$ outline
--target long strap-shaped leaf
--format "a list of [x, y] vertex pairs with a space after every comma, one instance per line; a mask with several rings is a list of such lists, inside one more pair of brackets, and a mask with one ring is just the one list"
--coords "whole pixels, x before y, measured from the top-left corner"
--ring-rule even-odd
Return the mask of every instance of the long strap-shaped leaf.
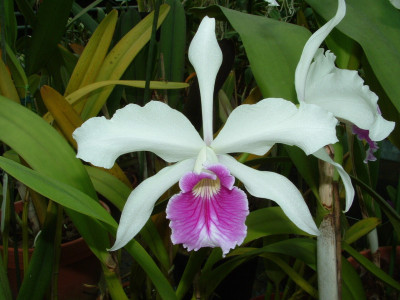
[[[81, 162], [75, 157], [75, 153], [65, 140], [45, 121], [27, 109], [0, 95], [0, 139], [12, 148], [36, 171], [44, 176], [52, 178], [83, 192], [93, 199], [97, 199], [96, 193], [85, 169]], [[110, 255], [106, 250], [109, 246], [109, 236], [103, 225], [97, 220], [70, 209], [65, 209], [92, 251], [105, 266]], [[168, 282], [149, 255], [138, 244], [133, 247], [128, 247], [129, 252], [149, 275], [163, 299], [175, 299], [174, 293]], [[115, 299], [127, 299], [121, 296], [122, 286], [114, 284], [118, 282], [116, 273], [112, 273], [107, 276], [106, 280], [112, 284], [109, 288]], [[106, 227], [115, 236], [116, 228], [116, 222], [113, 226]]]
[[9, 73], [2, 59], [0, 57], [0, 94], [6, 97], [11, 99], [16, 102], [19, 103], [19, 97], [16, 89]]
[[[71, 105], [67, 102], [65, 98], [55, 90], [48, 86], [43, 86], [41, 89], [41, 95], [44, 102], [47, 108], [52, 115], [55, 119], [59, 127], [63, 134], [70, 143], [77, 149], [76, 141], [72, 137], [72, 133], [77, 127], [81, 126], [83, 122], [81, 118]], [[125, 174], [120, 167], [116, 163], [112, 168], [107, 170], [107, 171], [121, 180], [128, 186], [131, 187], [131, 184]]]
[[99, 25], [91, 37], [88, 43], [85, 47], [72, 74], [65, 92], [65, 97], [78, 89], [94, 82], [100, 68], [109, 48], [115, 28], [118, 16], [117, 10], [113, 10], [103, 20]]
[[[149, 40], [151, 35], [152, 22], [154, 13], [151, 13], [139, 23], [119, 41], [109, 53], [105, 59], [97, 76], [96, 81], [115, 80], [121, 78], [126, 69], [140, 50], [144, 47]], [[108, 97], [112, 91], [114, 87], [109, 87], [104, 89], [99, 93], [95, 93], [89, 97], [83, 110], [81, 115], [84, 120], [97, 115], [101, 108], [105, 103]], [[160, 7], [160, 11], [157, 26], [159, 27], [168, 14], [169, 6], [164, 4]]]

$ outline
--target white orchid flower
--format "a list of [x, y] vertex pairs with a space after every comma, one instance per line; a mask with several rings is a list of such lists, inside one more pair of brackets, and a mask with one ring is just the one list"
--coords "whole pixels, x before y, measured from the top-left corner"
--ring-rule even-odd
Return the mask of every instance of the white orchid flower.
[[274, 7], [275, 5], [275, 7], [279, 6], [279, 5], [276, 0], [266, 0], [264, 1], [268, 3], [268, 6]]
[[213, 139], [212, 117], [213, 111], [213, 93], [216, 76], [222, 61], [222, 53], [218, 45], [215, 34], [215, 20], [205, 16], [189, 48], [189, 58], [197, 73], [202, 101], [203, 139], [184, 115], [161, 102], [151, 101], [143, 107], [134, 104], [130, 104], [117, 111], [110, 121], [102, 117], [91, 118], [72, 134], [78, 144], [78, 157], [95, 165], [108, 168], [112, 166], [119, 155], [135, 151], [151, 151], [166, 161], [174, 164], [163, 169], [137, 186], [130, 195], [122, 212], [115, 243], [111, 250], [116, 250], [127, 244], [141, 229], [150, 217], [157, 199], [174, 184], [179, 181], [181, 192], [170, 199], [166, 210], [172, 232], [171, 240], [175, 244], [180, 243], [189, 250], [197, 250], [202, 247], [221, 247], [224, 255], [243, 242], [247, 232], [245, 220], [249, 212], [246, 194], [233, 185], [236, 177], [243, 183], [248, 192], [256, 197], [270, 199], [280, 205], [286, 215], [300, 228], [306, 232], [317, 236], [319, 232], [300, 192], [288, 179], [276, 173], [255, 170], [236, 161], [229, 153], [246, 152], [263, 156], [276, 142], [299, 146], [308, 154], [312, 153], [323, 146], [337, 141], [335, 130], [337, 121], [332, 114], [314, 105], [302, 105], [298, 108], [290, 102], [282, 99], [265, 99], [254, 105], [241, 105], [231, 113], [225, 125], [216, 138]]
[[[337, 68], [334, 63], [336, 58], [334, 54], [319, 48], [321, 44], [335, 26], [344, 18], [346, 9], [344, 0], [339, 0], [337, 12], [333, 18], [318, 30], [310, 37], [305, 46], [295, 72], [295, 85], [298, 99], [300, 103], [307, 103], [316, 105], [332, 113], [340, 120], [355, 125], [363, 131], [355, 130], [362, 137], [369, 136], [370, 151], [373, 151], [376, 146], [372, 141], [380, 141], [387, 137], [393, 129], [395, 124], [386, 120], [382, 117], [377, 104], [378, 98], [364, 83], [356, 71], [345, 70]], [[346, 212], [350, 207], [354, 197], [354, 190], [349, 176], [344, 170], [341, 165], [334, 162], [327, 154], [323, 148], [313, 154], [323, 160], [329, 162], [335, 166], [341, 177], [346, 190]], [[373, 159], [372, 152], [368, 153], [367, 158]]]

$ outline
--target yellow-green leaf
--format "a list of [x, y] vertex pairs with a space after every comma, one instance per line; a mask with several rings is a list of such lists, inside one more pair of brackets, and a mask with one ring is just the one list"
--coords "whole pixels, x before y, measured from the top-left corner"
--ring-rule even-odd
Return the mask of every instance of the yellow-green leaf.
[[109, 48], [116, 25], [118, 14], [116, 10], [112, 10], [103, 20], [99, 25], [93, 34], [80, 57], [67, 86], [65, 93], [66, 96], [84, 86], [94, 82], [100, 68]]
[[2, 59], [0, 57], [0, 94], [18, 103], [20, 102], [18, 94], [13, 82], [13, 81], [7, 68]]
[[[140, 22], [120, 40], [108, 54], [104, 61], [97, 77], [95, 81], [115, 80], [121, 78], [121, 77], [134, 58], [150, 39], [152, 27], [152, 23], [154, 12], [152, 12]], [[107, 87], [99, 93], [95, 93], [89, 97], [83, 110], [81, 115], [84, 121], [85, 120], [98, 114], [114, 87]], [[157, 25], [158, 28], [166, 17], [169, 10], [169, 6], [165, 4], [161, 5]]]

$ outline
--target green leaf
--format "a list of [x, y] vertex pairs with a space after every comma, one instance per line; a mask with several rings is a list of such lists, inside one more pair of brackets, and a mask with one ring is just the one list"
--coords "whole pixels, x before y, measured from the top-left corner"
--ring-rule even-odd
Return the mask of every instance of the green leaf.
[[344, 241], [349, 244], [350, 244], [356, 241], [360, 238], [368, 233], [375, 228], [380, 224], [380, 220], [377, 218], [371, 217], [373, 218], [366, 218], [359, 221], [352, 226], [348, 229], [346, 231], [344, 237]]
[[97, 219], [109, 224], [112, 226], [117, 227], [115, 220], [111, 216], [99, 203], [99, 202], [79, 190], [52, 178], [41, 174], [38, 172], [25, 167], [13, 161], [0, 156], [0, 167], [6, 172], [24, 184], [46, 197], [64, 206], [64, 207], [72, 209], [78, 212]]
[[73, 0], [68, 0], [60, 1], [44, 0], [40, 6], [31, 40], [30, 40], [26, 56], [26, 73], [31, 74], [38, 71], [48, 60], [51, 56], [60, 40], [65, 30], [65, 26], [67, 23]]
[[0, 296], [1, 294], [4, 298], [4, 300], [12, 300], [12, 296], [11, 292], [7, 275], [6, 270], [3, 264], [3, 258], [0, 252]]
[[397, 234], [397, 236], [400, 240], [400, 215], [389, 205], [385, 199], [384, 199], [377, 193], [365, 183], [359, 179], [351, 175], [350, 176], [354, 182], [375, 199], [381, 209], [386, 215], [389, 219], [391, 223]]
[[131, 191], [129, 187], [117, 178], [108, 172], [96, 167], [85, 166], [88, 173], [96, 191], [102, 195], [121, 211], [122, 210], [129, 195]]
[[157, 289], [160, 295], [161, 299], [175, 300], [177, 298], [174, 291], [168, 281], [159, 269], [151, 257], [143, 248], [137, 241], [133, 240], [124, 247], [132, 256], [145, 271], [150, 278]]
[[270, 235], [279, 234], [289, 234], [308, 235], [292, 223], [289, 219], [283, 212], [281, 208], [276, 206], [277, 207], [270, 207], [256, 210], [250, 213], [246, 220], [247, 230], [247, 235], [243, 243], [247, 243], [252, 241], [258, 238]]
[[[17, 35], [17, 25], [16, 16], [14, 10], [14, 1], [12, 0], [4, 0], [0, 6], [1, 20], [1, 25], [3, 29], [4, 27], [4, 37], [7, 44], [14, 48]], [[2, 49], [4, 45], [2, 43]]]
[[[185, 12], [180, 0], [168, 0], [164, 2], [170, 6], [170, 11], [161, 28], [160, 52], [162, 53], [163, 57], [161, 69], [165, 71], [165, 76], [164, 80], [178, 82], [183, 80], [186, 44], [186, 21]], [[167, 91], [168, 99], [168, 104], [174, 108], [184, 108], [180, 91]]]
[[342, 242], [342, 249], [348, 253], [349, 254], [370, 272], [375, 276], [392, 287], [400, 291], [400, 283], [396, 281], [396, 280], [379, 268], [373, 263], [360, 253], [345, 242]]
[[55, 247], [54, 242], [56, 231], [57, 209], [54, 204], [50, 204], [50, 208], [47, 213], [46, 217], [45, 224], [37, 239], [36, 238], [35, 250], [30, 261], [28, 269], [18, 294], [17, 300], [22, 300], [27, 299], [38, 300], [43, 299], [51, 280], [53, 276], [53, 268], [55, 253]]
[[[400, 63], [400, 12], [393, 7], [389, 1], [383, 1], [367, 0], [363, 1], [353, 0], [346, 0], [346, 15], [336, 28], [359, 43], [364, 51], [369, 62], [380, 83], [396, 108], [400, 113], [400, 86], [397, 79], [400, 78], [400, 69], [398, 66]], [[316, 0], [305, 0], [311, 5], [314, 10], [326, 20], [330, 19], [333, 15], [337, 5], [337, 0], [320, 1]]]
[[17, 5], [20, 12], [21, 12], [25, 19], [27, 23], [28, 24], [33, 27], [35, 27], [34, 26], [36, 22], [36, 17], [31, 5], [30, 4], [28, 1], [29, 0], [15, 0], [15, 2]]
[[[86, 167], [96, 190], [98, 192], [105, 197], [121, 211], [132, 190], [121, 181], [109, 173], [101, 169], [87, 166]], [[162, 265], [167, 272], [170, 268], [169, 257], [162, 240], [154, 224], [150, 218], [146, 224], [140, 232], [141, 235], [146, 243]]]
[[[119, 80], [129, 65], [142, 48], [145, 46], [150, 39], [154, 12], [152, 12], [123, 37], [110, 51], [104, 60], [95, 81], [115, 80]], [[91, 117], [96, 116], [106, 102], [107, 98], [111, 94], [113, 87], [103, 88], [101, 92], [92, 94], [86, 103], [81, 115], [84, 120], [86, 120]], [[157, 24], [159, 26], [161, 25], [169, 11], [169, 6], [165, 4], [160, 6], [160, 12]]]
[[94, 7], [102, 1], [100, 0], [96, 0], [84, 8], [80, 7], [76, 2], [73, 2], [72, 7], [72, 12], [74, 15], [74, 19], [70, 20], [67, 26], [69, 26], [77, 20], [78, 20], [84, 24], [85, 28], [89, 30], [92, 34], [94, 32], [99, 24], [87, 13], [90, 9]]
[[176, 293], [178, 299], [182, 299], [186, 293], [193, 284], [194, 279], [196, 275], [199, 271], [203, 262], [207, 256], [208, 252], [208, 248], [202, 248], [197, 251], [193, 251], [191, 252], [183, 274], [180, 280], [177, 288]]
[[364, 288], [361, 281], [360, 277], [357, 273], [354, 268], [346, 259], [347, 258], [342, 257], [342, 299], [349, 300], [361, 300], [366, 299]]
[[211, 16], [222, 12], [233, 28], [237, 31], [241, 38], [248, 58], [250, 62], [251, 69], [258, 85], [262, 93], [265, 98], [272, 97], [283, 98], [294, 102], [297, 99], [294, 87], [294, 73], [303, 48], [307, 40], [311, 36], [310, 32], [303, 27], [275, 20], [261, 16], [251, 15], [232, 10], [219, 6], [212, 6], [203, 11]]
[[[267, 259], [274, 263], [282, 269], [296, 284], [313, 297], [316, 298], [318, 293], [307, 281], [279, 256], [275, 254], [273, 254], [274, 250], [279, 250], [279, 246], [274, 249], [271, 249], [267, 246], [259, 249], [255, 248], [244, 248], [246, 247], [239, 248], [229, 255], [241, 254], [237, 257], [243, 259], [243, 257], [258, 255]], [[312, 242], [309, 242], [307, 248], [311, 247], [315, 251], [315, 240], [309, 240]], [[314, 256], [314, 268], [315, 266], [315, 254]], [[293, 244], [299, 244], [297, 241]], [[292, 249], [291, 253], [295, 253]], [[217, 269], [223, 266], [222, 264], [220, 267], [216, 268]]]
[[[97, 199], [97, 196], [89, 177], [82, 163], [75, 157], [75, 153], [71, 147], [58, 132], [42, 119], [26, 108], [4, 97], [0, 96], [0, 136], [0, 140], [17, 152], [31, 168], [44, 176], [46, 176], [72, 187], [88, 195], [90, 198]], [[70, 209], [66, 209], [67, 214], [69, 215], [72, 221], [95, 255], [104, 263], [105, 263], [109, 255], [106, 249], [110, 247], [108, 234], [100, 222], [87, 216], [76, 212]]]
[[319, 185], [319, 176], [318, 163], [318, 159], [312, 155], [308, 156], [300, 149], [294, 146], [284, 145], [284, 148], [287, 153], [298, 171], [312, 191], [314, 196], [318, 199], [320, 198], [318, 189]]

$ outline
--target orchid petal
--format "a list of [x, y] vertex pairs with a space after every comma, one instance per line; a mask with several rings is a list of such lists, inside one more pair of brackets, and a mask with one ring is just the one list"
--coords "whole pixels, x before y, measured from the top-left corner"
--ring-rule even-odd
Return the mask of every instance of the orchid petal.
[[217, 154], [222, 154], [240, 152], [246, 152], [258, 155], [263, 155], [276, 143], [283, 143], [289, 145], [295, 145], [301, 148], [309, 155], [318, 149], [326, 145], [337, 141], [335, 128], [337, 121], [330, 112], [324, 110], [315, 105], [303, 104], [298, 108], [292, 103], [283, 99], [269, 98], [261, 101], [253, 105], [241, 105], [233, 110], [224, 126], [216, 138], [212, 143], [211, 146]]
[[230, 156], [226, 155], [220, 155], [219, 158], [220, 162], [226, 166], [234, 176], [244, 184], [249, 193], [256, 197], [269, 199], [275, 201], [294, 224], [307, 233], [315, 235], [319, 235], [319, 232], [308, 208], [299, 190], [285, 177], [279, 174], [271, 172], [255, 170], [240, 163]]
[[246, 216], [249, 214], [247, 197], [245, 193], [233, 185], [235, 180], [226, 167], [220, 164], [208, 166], [204, 172], [200, 173], [190, 172], [184, 175], [180, 181], [181, 192], [170, 199], [166, 211], [172, 231], [171, 239], [174, 244], [182, 244], [188, 251], [197, 250], [203, 247], [220, 247], [225, 255], [237, 245], [241, 244], [246, 236], [247, 230], [245, 223]]
[[296, 69], [295, 76], [295, 86], [297, 95], [299, 102], [305, 101], [306, 85], [306, 81], [309, 68], [312, 60], [321, 44], [336, 25], [344, 18], [346, 10], [345, 1], [343, 0], [338, 0], [338, 8], [335, 16], [328, 22], [313, 34], [306, 43], [303, 49], [301, 57]]
[[162, 195], [166, 191], [173, 185], [186, 173], [193, 169], [194, 163], [194, 159], [188, 159], [164, 168], [154, 175], [145, 180], [135, 188], [128, 198], [122, 212], [117, 232], [115, 244], [113, 246], [109, 251], [114, 251], [119, 249], [126, 245], [143, 227], [151, 215], [155, 203]]
[[335, 167], [339, 174], [342, 180], [346, 193], [346, 199], [345, 203], [346, 203], [344, 212], [347, 212], [350, 208], [352, 204], [355, 194], [355, 193], [350, 177], [340, 164], [334, 162], [326, 152], [325, 149], [322, 148], [312, 154], [316, 157], [322, 160], [331, 164]]
[[102, 117], [91, 118], [87, 121], [79, 128], [74, 131], [73, 136], [78, 145], [78, 152], [77, 157], [82, 159], [95, 165], [107, 168], [111, 168], [117, 157], [125, 153], [136, 151], [149, 151], [153, 152], [168, 162], [175, 162], [179, 160], [195, 157], [204, 145], [204, 143], [199, 135], [188, 119], [184, 115], [161, 102], [156, 101], [152, 101], [143, 107], [134, 104], [130, 104], [117, 111], [110, 121]]
[[215, 19], [205, 16], [199, 26], [198, 30], [191, 43], [189, 49], [189, 59], [195, 70], [198, 79], [201, 98], [203, 125], [203, 138], [207, 145], [209, 145], [213, 138], [213, 99], [214, 87], [217, 74], [222, 62], [222, 53], [217, 41], [215, 33]]
[[279, 5], [276, 0], [266, 0], [264, 1], [268, 3], [268, 6], [273, 7], [279, 6]]
[[383, 119], [379, 112], [377, 102], [379, 97], [368, 88], [356, 71], [344, 70], [335, 67], [335, 55], [328, 51], [323, 54], [323, 49], [319, 49], [309, 70], [306, 83], [305, 96], [305, 102], [317, 105], [333, 113], [336, 117], [355, 125], [360, 128], [370, 131], [370, 136], [372, 140], [379, 141], [387, 137], [394, 128], [395, 123]]

